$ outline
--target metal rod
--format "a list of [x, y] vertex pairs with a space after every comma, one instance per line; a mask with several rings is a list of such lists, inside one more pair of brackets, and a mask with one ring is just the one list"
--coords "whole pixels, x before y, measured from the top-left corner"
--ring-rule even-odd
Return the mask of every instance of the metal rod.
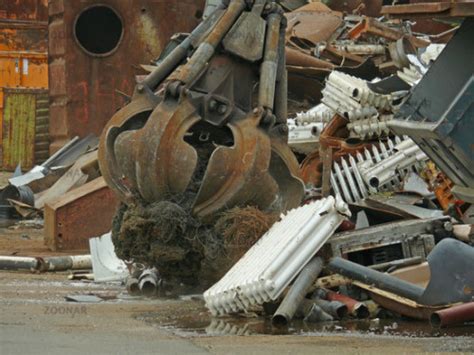
[[302, 270], [291, 287], [277, 310], [273, 316], [272, 320], [272, 324], [276, 326], [285, 326], [290, 322], [303, 299], [311, 286], [317, 278], [321, 271], [323, 266], [323, 261], [319, 256], [310, 261]]
[[328, 265], [329, 270], [340, 274], [347, 277], [367, 284], [376, 286], [376, 287], [396, 294], [403, 297], [416, 301], [420, 299], [424, 292], [423, 288], [384, 273], [379, 272], [344, 259], [337, 257], [332, 259]]
[[274, 106], [275, 110], [276, 122], [285, 124], [287, 123], [288, 113], [287, 105], [288, 99], [288, 74], [286, 68], [285, 44], [286, 40], [285, 34], [286, 24], [286, 18], [282, 18], [281, 22], [279, 38], [277, 79], [275, 90], [275, 97]]
[[277, 73], [278, 61], [278, 53], [280, 38], [280, 29], [281, 15], [277, 13], [271, 13], [267, 19], [267, 29], [264, 54], [264, 59], [261, 65], [259, 88], [259, 95], [258, 100], [259, 106], [268, 109], [273, 110], [274, 104]]

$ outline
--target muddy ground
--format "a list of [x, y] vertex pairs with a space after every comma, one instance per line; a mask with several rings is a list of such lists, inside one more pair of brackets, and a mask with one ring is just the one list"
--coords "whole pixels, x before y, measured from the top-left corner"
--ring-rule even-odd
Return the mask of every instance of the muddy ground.
[[[169, 353], [173, 354], [204, 353], [220, 354], [289, 353], [313, 353], [318, 352], [331, 354], [362, 353], [410, 354], [428, 352], [471, 353], [474, 349], [474, 341], [466, 329], [456, 329], [452, 334], [465, 334], [455, 336], [433, 333], [418, 325], [414, 329], [425, 329], [409, 336], [403, 324], [385, 327], [381, 334], [369, 329], [364, 331], [350, 326], [331, 331], [298, 326], [289, 330], [290, 335], [273, 334], [268, 322], [253, 318], [211, 320], [201, 301], [188, 297], [184, 299], [131, 299], [123, 293], [123, 286], [116, 284], [98, 284], [75, 281], [65, 281], [67, 273], [45, 274], [35, 274], [0, 272], [0, 307], [1, 311], [0, 334], [1, 354], [46, 353], [50, 354], [79, 353], [121, 354], [136, 353]], [[67, 295], [96, 294], [109, 300], [98, 303], [78, 303], [65, 301]], [[245, 336], [224, 335], [225, 329], [230, 330], [234, 327], [246, 328]]]
[[[0, 271], [0, 354], [48, 353], [53, 354], [98, 353], [102, 354], [157, 353], [184, 354], [206, 353], [219, 354], [299, 353], [351, 354], [358, 353], [389, 354], [435, 352], [474, 353], [473, 327], [459, 327], [442, 332], [434, 331], [423, 323], [398, 321], [356, 321], [337, 324], [322, 324], [315, 326], [296, 322], [287, 330], [274, 329], [268, 320], [250, 315], [246, 317], [212, 319], [199, 296], [154, 299], [132, 298], [126, 294], [123, 286], [116, 283], [98, 284], [88, 281], [71, 281], [67, 279], [68, 273], [50, 273], [40, 274]], [[22, 228], [0, 228], [0, 255], [52, 255], [42, 244], [42, 229]], [[66, 301], [66, 295], [96, 295], [106, 299], [98, 303], [80, 303]]]

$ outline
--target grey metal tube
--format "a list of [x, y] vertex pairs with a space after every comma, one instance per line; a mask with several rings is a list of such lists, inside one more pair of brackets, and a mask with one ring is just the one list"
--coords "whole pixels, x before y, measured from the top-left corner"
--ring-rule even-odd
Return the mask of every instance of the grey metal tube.
[[215, 17], [216, 11], [210, 16], [208, 17], [197, 26], [183, 42], [182, 42], [170, 53], [165, 57], [157, 68], [146, 77], [142, 83], [147, 86], [153, 91], [178, 65], [181, 61], [185, 59], [188, 51], [195, 41], [213, 26], [214, 26], [219, 17]]
[[275, 100], [274, 104], [276, 120], [277, 123], [287, 123], [288, 113], [287, 105], [288, 99], [288, 74], [286, 68], [285, 41], [286, 41], [285, 34], [286, 23], [285, 18], [282, 18], [280, 30], [279, 46], [278, 63], [277, 78], [275, 92]]
[[285, 326], [290, 322], [309, 289], [321, 272], [323, 265], [323, 261], [319, 256], [310, 261], [302, 270], [291, 287], [277, 310], [273, 316], [272, 320], [272, 324], [276, 326]]
[[259, 84], [259, 93], [258, 100], [259, 106], [272, 110], [274, 106], [278, 61], [278, 51], [280, 39], [280, 29], [281, 15], [277, 13], [271, 13], [267, 19], [267, 29], [264, 53], [264, 59], [261, 65], [260, 79]]
[[304, 321], [309, 322], [332, 321], [334, 319], [331, 315], [326, 312], [319, 306], [315, 303], [314, 302], [308, 312], [304, 318]]
[[334, 301], [329, 301], [317, 298], [316, 298], [312, 301], [317, 305], [325, 312], [332, 316], [333, 318], [340, 319], [344, 318], [348, 316], [348, 307], [344, 304], [342, 302]]
[[0, 269], [5, 270], [28, 270], [32, 271], [36, 270], [38, 264], [38, 260], [36, 258], [30, 257], [7, 256], [0, 256]]
[[391, 292], [403, 297], [416, 301], [420, 299], [424, 292], [423, 288], [384, 273], [379, 272], [344, 259], [337, 257], [332, 259], [328, 265], [328, 269], [334, 272], [355, 280], [362, 282], [366, 284], [373, 285], [383, 290]]

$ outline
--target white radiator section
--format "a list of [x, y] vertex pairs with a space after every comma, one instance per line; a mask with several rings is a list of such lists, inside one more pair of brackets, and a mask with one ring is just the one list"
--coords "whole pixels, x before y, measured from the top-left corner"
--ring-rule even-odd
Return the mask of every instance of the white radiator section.
[[302, 125], [310, 123], [327, 123], [334, 117], [335, 113], [332, 109], [327, 106], [323, 104], [319, 104], [315, 106], [307, 111], [298, 113], [294, 119], [297, 125]]
[[309, 123], [301, 125], [296, 124], [294, 119], [288, 119], [287, 122], [289, 132], [288, 135], [288, 144], [292, 150], [304, 154], [309, 154], [318, 149], [319, 145], [319, 137], [322, 130], [324, 126], [323, 122], [317, 122]]
[[386, 136], [390, 133], [390, 129], [388, 128], [387, 123], [394, 116], [390, 115], [383, 115], [378, 118], [376, 117], [349, 122], [346, 127], [350, 130], [350, 137], [357, 137], [362, 139]]
[[322, 92], [323, 96], [321, 101], [340, 115], [352, 121], [356, 120], [369, 118], [377, 115], [380, 110], [391, 111], [392, 96], [388, 95], [383, 95], [373, 92], [368, 86], [366, 81], [341, 72], [333, 71], [327, 78], [325, 87]]
[[362, 177], [367, 184], [375, 188], [385, 184], [392, 180], [394, 176], [400, 175], [401, 172], [414, 166], [421, 162], [428, 160], [428, 158], [425, 154], [412, 139], [407, 139], [396, 145], [393, 154], [379, 162], [374, 163], [367, 160], [359, 165], [359, 170]]
[[340, 163], [335, 162], [333, 165], [333, 170], [331, 174], [331, 184], [336, 195], [340, 195], [346, 202], [353, 203], [365, 198], [370, 195], [383, 191], [393, 191], [399, 188], [406, 174], [411, 171], [418, 171], [423, 169], [427, 157], [410, 138], [404, 137], [403, 140], [399, 137], [395, 137], [393, 140], [388, 138], [386, 142], [380, 142], [378, 149], [374, 144], [370, 150], [365, 149], [363, 153], [357, 153], [355, 157], [350, 155], [341, 159]]
[[245, 310], [254, 305], [277, 299], [283, 291], [334, 232], [346, 216], [351, 216], [347, 205], [339, 198], [329, 197], [319, 200], [289, 211], [280, 221], [274, 224], [271, 228], [231, 269], [223, 278], [204, 293], [204, 298], [207, 306], [213, 315], [217, 315]]

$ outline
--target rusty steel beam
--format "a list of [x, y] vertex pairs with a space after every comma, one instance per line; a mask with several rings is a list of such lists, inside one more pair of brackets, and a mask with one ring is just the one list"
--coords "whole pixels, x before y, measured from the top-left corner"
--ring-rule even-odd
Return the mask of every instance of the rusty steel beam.
[[444, 17], [463, 17], [474, 16], [474, 2], [470, 1], [455, 1], [451, 2], [429, 2], [409, 4], [402, 5], [384, 6], [382, 7], [381, 14], [390, 16], [392, 18], [399, 18], [403, 19], [412, 18], [421, 18]]
[[[389, 27], [374, 18], [364, 17], [361, 22], [352, 28], [348, 33], [349, 37], [352, 39], [357, 39], [363, 35], [366, 34], [375, 36], [385, 38], [391, 41], [396, 41], [406, 35], [403, 32]], [[419, 47], [425, 47], [429, 45], [429, 42], [412, 36], [406, 36], [414, 46]]]

